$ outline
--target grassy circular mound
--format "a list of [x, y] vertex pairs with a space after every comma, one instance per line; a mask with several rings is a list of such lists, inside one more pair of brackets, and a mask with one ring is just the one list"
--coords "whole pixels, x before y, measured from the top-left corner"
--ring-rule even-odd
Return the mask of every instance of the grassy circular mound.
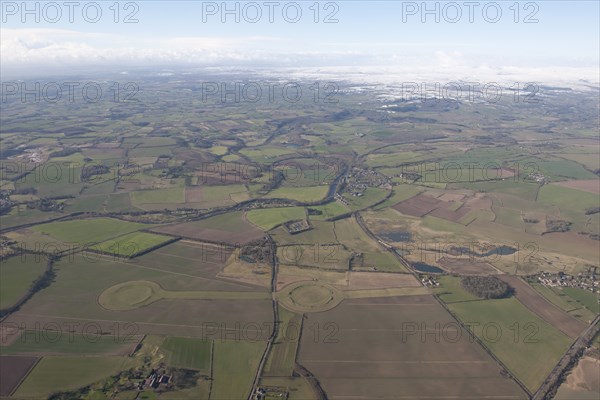
[[329, 285], [314, 281], [303, 281], [290, 284], [278, 293], [278, 299], [283, 306], [290, 311], [302, 313], [307, 312], [321, 312], [329, 310], [337, 306], [343, 299], [343, 294], [337, 289]]
[[157, 283], [148, 281], [130, 281], [115, 285], [105, 290], [99, 297], [98, 301], [101, 306], [110, 310], [121, 311], [134, 309], [146, 305], [163, 298], [163, 289]]

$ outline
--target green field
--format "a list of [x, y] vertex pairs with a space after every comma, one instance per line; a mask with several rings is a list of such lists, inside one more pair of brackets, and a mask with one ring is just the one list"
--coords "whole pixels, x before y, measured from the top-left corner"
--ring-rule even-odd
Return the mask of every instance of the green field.
[[41, 359], [15, 393], [15, 397], [31, 399], [46, 399], [49, 394], [60, 391], [74, 390], [118, 373], [124, 363], [124, 358], [112, 356], [93, 357], [89, 356], [48, 356]]
[[539, 318], [514, 298], [473, 301], [450, 303], [449, 307], [464, 322], [468, 324], [476, 324], [473, 329], [475, 333], [514, 374], [533, 392], [538, 388], [570, 345], [571, 340], [565, 335]]
[[588, 220], [584, 213], [587, 208], [598, 207], [598, 195], [578, 190], [555, 185], [544, 185], [540, 190], [538, 198], [538, 204], [546, 206], [554, 206], [558, 207], [562, 216], [567, 218], [574, 222], [583, 224]]
[[441, 276], [437, 279], [441, 286], [435, 289], [435, 292], [442, 301], [447, 304], [466, 301], [478, 300], [477, 296], [471, 294], [462, 288], [461, 278], [447, 275], [445, 276]]
[[108, 254], [123, 257], [134, 257], [149, 250], [165, 244], [173, 240], [172, 237], [143, 232], [134, 232], [100, 243], [92, 248]]
[[28, 291], [34, 281], [44, 273], [48, 262], [45, 257], [38, 256], [31, 254], [27, 254], [22, 257], [16, 256], [0, 261], [0, 309], [5, 309], [13, 305], [21, 299]]
[[306, 214], [303, 207], [286, 207], [282, 208], [277, 208], [257, 209], [248, 211], [246, 215], [248, 221], [258, 226], [265, 231], [271, 230], [272, 228], [288, 221], [305, 219]]
[[65, 243], [76, 243], [83, 245], [103, 242], [112, 238], [126, 234], [148, 226], [143, 224], [123, 221], [117, 219], [101, 217], [103, 218], [85, 219], [80, 219], [68, 221], [55, 222], [39, 225], [32, 228], [35, 231], [50, 236], [55, 240]]
[[301, 327], [301, 315], [293, 313], [282, 307], [279, 307], [279, 318], [280, 322], [278, 331], [265, 366], [264, 376], [291, 376], [293, 372]]
[[350, 209], [355, 210], [361, 210], [366, 208], [386, 198], [390, 191], [384, 189], [368, 187], [363, 193], [362, 196], [354, 196], [347, 193], [346, 192], [343, 196], [347, 202]]
[[338, 216], [350, 212], [348, 208], [336, 200], [321, 206], [314, 206], [309, 208], [320, 211], [323, 214], [317, 215], [310, 215], [310, 220], [324, 220]]
[[165, 355], [164, 362], [168, 365], [174, 367], [192, 369], [203, 371], [207, 374], [210, 370], [211, 350], [211, 342], [206, 340], [177, 337], [166, 337], [159, 349]]
[[136, 205], [151, 204], [185, 203], [185, 195], [183, 187], [172, 187], [174, 188], [157, 189], [137, 191], [130, 193], [132, 204]]
[[330, 187], [323, 185], [321, 186], [297, 187], [284, 187], [278, 188], [268, 193], [264, 198], [280, 198], [293, 200], [304, 203], [315, 202], [324, 199]]
[[573, 299], [579, 304], [585, 307], [589, 310], [596, 314], [600, 313], [599, 295], [591, 292], [587, 290], [576, 288], [566, 287], [562, 289], [567, 295]]
[[250, 393], [256, 370], [265, 347], [265, 342], [231, 341], [216, 340], [214, 345], [213, 388], [211, 399], [218, 400], [223, 400], [242, 399], [247, 398]]
[[392, 196], [381, 204], [375, 207], [375, 209], [380, 210], [394, 205], [400, 202], [408, 199], [418, 194], [424, 189], [416, 185], [402, 184], [400, 185], [394, 186], [393, 191], [394, 192]]
[[206, 205], [206, 207], [218, 207], [249, 199], [249, 193], [244, 185], [236, 184], [230, 185], [202, 186], [202, 203]]
[[2, 348], [2, 354], [27, 354], [31, 353], [52, 354], [58, 353], [63, 354], [124, 354], [130, 352], [135, 344], [140, 340], [140, 336], [124, 335], [119, 336], [107, 335], [100, 336], [92, 335], [85, 336], [77, 332], [55, 331], [48, 330], [42, 331], [27, 330], [21, 332], [20, 337], [14, 341], [8, 346]]
[[[569, 313], [575, 317], [586, 322], [590, 321], [594, 319], [598, 311], [594, 312], [581, 302], [576, 300], [576, 296], [582, 296], [582, 300], [587, 301], [592, 300], [591, 304], [587, 306], [593, 306], [593, 299], [597, 301], [597, 296], [590, 292], [585, 291], [581, 289], [569, 288], [565, 288], [549, 287], [535, 282], [530, 284], [533, 288], [558, 307]], [[565, 289], [573, 289], [569, 291]], [[587, 296], [588, 292], [591, 296]]]

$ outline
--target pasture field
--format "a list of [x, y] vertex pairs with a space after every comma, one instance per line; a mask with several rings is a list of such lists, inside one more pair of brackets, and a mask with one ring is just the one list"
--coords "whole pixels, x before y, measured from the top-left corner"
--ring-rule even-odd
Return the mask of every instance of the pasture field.
[[199, 203], [205, 208], [221, 207], [234, 204], [243, 201], [248, 200], [250, 196], [245, 186], [240, 184], [234, 184], [232, 185], [209, 185], [211, 186], [203, 185], [202, 188], [202, 201]]
[[166, 337], [160, 347], [160, 352], [164, 354], [164, 361], [168, 366], [198, 370], [208, 374], [211, 367], [211, 342], [207, 340], [179, 337]]
[[393, 195], [384, 202], [374, 208], [377, 210], [382, 210], [415, 196], [422, 192], [424, 188], [414, 185], [405, 184], [401, 184], [393, 187]]
[[19, 189], [34, 187], [39, 197], [59, 197], [77, 196], [84, 186], [84, 182], [79, 179], [82, 169], [80, 165], [84, 164], [82, 160], [69, 163], [67, 160], [64, 165], [55, 159], [39, 166], [36, 170], [28, 174], [17, 182], [16, 188]]
[[111, 255], [131, 258], [155, 248], [165, 245], [174, 240], [174, 238], [145, 232], [133, 232], [98, 244], [98, 245], [93, 248], [101, 252]]
[[[398, 165], [405, 163], [412, 162], [426, 157], [426, 155], [422, 153], [410, 151], [400, 151], [392, 153], [381, 153], [379, 152], [370, 154], [367, 158], [366, 164], [373, 167], [384, 167]], [[394, 147], [386, 149], [390, 150]]]
[[218, 400], [226, 400], [247, 398], [250, 393], [256, 370], [265, 348], [265, 343], [260, 341], [253, 342], [247, 341], [231, 341], [217, 340], [214, 343], [213, 388], [211, 399]]
[[130, 200], [133, 205], [142, 207], [147, 204], [162, 204], [185, 203], [185, 195], [183, 187], [173, 187], [171, 188], [155, 189], [130, 192]]
[[218, 156], [223, 156], [227, 154], [228, 152], [228, 148], [225, 146], [213, 146], [208, 150], [212, 153]]
[[295, 187], [281, 187], [271, 191], [267, 195], [263, 196], [264, 198], [285, 199], [294, 200], [301, 203], [310, 203], [319, 201], [325, 198], [328, 192], [329, 186], [325, 185], [319, 186]]
[[588, 218], [585, 214], [586, 208], [598, 207], [598, 195], [578, 190], [556, 185], [544, 185], [540, 190], [537, 202], [544, 206], [556, 206], [560, 210], [560, 214], [563, 218], [566, 217], [576, 225], [573, 230], [585, 230]]
[[18, 302], [30, 289], [33, 282], [45, 272], [48, 261], [45, 257], [41, 257], [30, 254], [28, 254], [23, 257], [19, 256], [13, 256], [0, 262], [0, 310], [8, 308]]
[[68, 210], [74, 212], [93, 212], [104, 209], [104, 205], [108, 198], [108, 194], [100, 194], [98, 195], [91, 195], [81, 196], [68, 202]]
[[578, 319], [587, 322], [592, 321], [596, 314], [577, 301], [566, 293], [563, 288], [558, 288], [550, 287], [534, 282], [530, 282], [531, 286], [549, 301], [566, 312]]
[[271, 208], [250, 210], [246, 214], [247, 220], [257, 226], [266, 231], [271, 230], [271, 229], [288, 221], [297, 220], [301, 220], [306, 218], [306, 213], [304, 207], [285, 207], [283, 208]]
[[539, 189], [539, 185], [535, 183], [531, 183], [520, 181], [516, 182], [510, 179], [504, 181], [474, 182], [450, 183], [448, 189], [461, 188], [477, 191], [481, 191], [495, 194], [499, 193], [511, 195], [527, 201], [535, 201]]
[[[483, 349], [473, 342], [445, 310], [430, 295], [355, 299], [347, 299], [337, 307], [326, 312], [309, 314], [305, 320], [298, 358], [299, 362], [319, 378], [321, 385], [331, 398], [354, 396], [369, 398], [397, 398], [399, 386], [405, 398], [437, 398], [441, 392], [444, 396], [460, 398], [499, 396], [524, 399], [525, 395], [514, 382], [502, 376], [496, 363]], [[445, 330], [436, 328], [436, 323]]]
[[598, 178], [592, 172], [587, 170], [580, 164], [571, 160], [557, 159], [546, 159], [542, 160], [536, 161], [537, 166], [544, 175], [549, 177], [553, 180], [578, 179], [584, 180]]
[[52, 393], [60, 391], [74, 390], [115, 374], [124, 366], [124, 358], [113, 356], [94, 357], [90, 356], [47, 356], [42, 358], [15, 392], [15, 397], [21, 397], [29, 399], [45, 399]]
[[161, 147], [136, 147], [129, 150], [129, 157], [135, 158], [158, 157], [162, 155], [171, 155], [171, 148], [167, 146], [163, 146]]
[[388, 190], [377, 188], [373, 188], [369, 187], [363, 192], [362, 196], [355, 196], [347, 194], [348, 193], [343, 194], [344, 199], [346, 200], [350, 209], [354, 211], [364, 209], [369, 207], [385, 199], [389, 192]]
[[106, 201], [105, 208], [107, 212], [113, 212], [128, 211], [133, 209], [133, 206], [131, 204], [129, 193], [111, 193]]
[[571, 341], [567, 336], [532, 313], [515, 298], [458, 302], [449, 304], [450, 309], [464, 322], [468, 324], [477, 324], [474, 329], [474, 334], [478, 336], [526, 387], [533, 393], [537, 389], [570, 345]]
[[325, 220], [331, 218], [350, 212], [348, 208], [336, 200], [331, 202], [324, 205], [310, 207], [310, 209], [316, 210], [322, 213], [318, 215], [310, 215], [310, 221], [317, 220]]
[[106, 334], [92, 337], [92, 335], [85, 336], [81, 333], [75, 332], [66, 332], [46, 330], [44, 332], [32, 330], [22, 330], [18, 338], [13, 339], [9, 346], [2, 347], [2, 354], [35, 355], [61, 354], [65, 355], [69, 354], [84, 355], [88, 354], [97, 355], [101, 354], [108, 355], [126, 355], [130, 353], [140, 341], [141, 337], [136, 335], [125, 335], [117, 336]]
[[438, 277], [438, 279], [440, 286], [434, 290], [436, 294], [444, 303], [449, 304], [459, 302], [478, 300], [478, 297], [466, 291], [462, 286], [461, 280], [459, 277], [455, 277], [448, 275]]
[[599, 314], [600, 310], [599, 295], [583, 289], [568, 287], [562, 289], [567, 295], [573, 299], [579, 304], [591, 311], [595, 314]]
[[259, 148], [246, 148], [241, 150], [240, 153], [249, 158], [254, 162], [259, 163], [271, 160], [271, 161], [281, 156], [287, 155], [294, 154], [294, 150], [270, 146], [262, 146]]
[[98, 243], [147, 227], [147, 225], [110, 218], [100, 217], [102, 218], [84, 219], [79, 219], [75, 220], [54, 222], [38, 225], [32, 228], [36, 232], [49, 236], [53, 239], [65, 243], [76, 243], [82, 245]]

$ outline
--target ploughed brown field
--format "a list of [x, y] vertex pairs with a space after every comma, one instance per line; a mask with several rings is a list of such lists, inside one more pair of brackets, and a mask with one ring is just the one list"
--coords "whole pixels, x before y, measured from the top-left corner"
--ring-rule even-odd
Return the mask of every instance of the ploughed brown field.
[[573, 180], [558, 182], [556, 183], [557, 185], [573, 189], [576, 189], [584, 191], [595, 194], [600, 194], [600, 179], [593, 179], [591, 180]]
[[407, 200], [400, 202], [392, 207], [403, 214], [408, 215], [419, 217], [423, 216], [429, 213], [439, 207], [446, 203], [431, 196], [423, 194], [419, 194]]
[[458, 209], [454, 211], [447, 208], [450, 204], [449, 202], [448, 204], [440, 207], [432, 211], [430, 215], [434, 216], [454, 222], [456, 222], [473, 210], [473, 209], [465, 205], [462, 206]]
[[406, 399], [425, 398], [429, 399], [444, 398], [479, 399], [490, 397], [506, 399], [522, 399], [527, 397], [516, 383], [502, 374], [499, 366], [455, 321], [431, 295], [344, 300], [338, 307], [326, 312], [309, 314], [305, 322], [297, 361], [313, 373], [331, 399], [366, 399], [383, 398]]
[[411, 274], [384, 273], [376, 272], [367, 272], [353, 271], [349, 273], [348, 285], [348, 289], [352, 290], [375, 289], [393, 288], [414, 287], [420, 287], [421, 283]]
[[28, 373], [38, 361], [38, 357], [24, 356], [0, 356], [0, 396], [9, 396], [17, 387], [22, 380], [26, 377]]
[[527, 284], [527, 283], [517, 276], [501, 275], [500, 278], [514, 288], [515, 292], [515, 297], [525, 306], [544, 320], [567, 335], [572, 338], [577, 338], [582, 331], [588, 326], [585, 323], [575, 318], [551, 303]]
[[214, 228], [210, 228], [202, 226], [197, 222], [190, 222], [154, 228], [152, 232], [160, 233], [214, 243], [225, 243], [233, 245], [238, 244], [243, 245], [253, 241], [258, 240], [264, 237], [264, 232], [247, 222], [240, 219], [237, 231], [231, 231]]

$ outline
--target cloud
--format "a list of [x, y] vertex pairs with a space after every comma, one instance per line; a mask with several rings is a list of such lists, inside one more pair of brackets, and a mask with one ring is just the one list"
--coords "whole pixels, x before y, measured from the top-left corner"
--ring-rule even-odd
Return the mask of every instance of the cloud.
[[210, 66], [215, 67], [234, 66], [244, 68], [264, 68], [274, 71], [285, 71], [309, 75], [326, 75], [333, 79], [369, 80], [375, 82], [388, 83], [421, 80], [435, 81], [470, 80], [559, 83], [564, 82], [579, 82], [583, 79], [596, 83], [598, 79], [597, 68], [543, 66], [536, 68], [517, 66], [499, 57], [469, 55], [453, 50], [438, 50], [430, 43], [420, 46], [415, 43], [399, 43], [395, 46], [378, 46], [368, 51], [343, 45], [332, 50], [331, 43], [313, 47], [301, 41], [267, 36], [235, 37], [218, 37], [198, 36], [130, 38], [124, 35], [57, 29], [12, 29], [2, 28], [0, 32], [0, 64], [4, 76], [37, 75], [57, 73], [64, 75], [74, 70], [93, 66], [98, 68], [114, 66], [127, 67], [162, 65]]

